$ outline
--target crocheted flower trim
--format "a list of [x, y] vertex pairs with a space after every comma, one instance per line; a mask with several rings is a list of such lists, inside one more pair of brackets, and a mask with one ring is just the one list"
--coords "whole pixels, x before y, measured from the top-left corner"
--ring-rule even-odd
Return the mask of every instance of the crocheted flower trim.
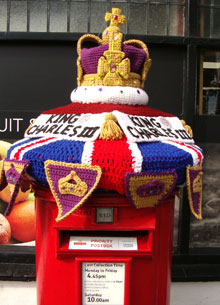
[[149, 98], [147, 94], [143, 89], [137, 88], [117, 86], [90, 86], [92, 87], [86, 86], [82, 86], [73, 90], [71, 94], [71, 102], [92, 103], [103, 103], [101, 104], [107, 103], [112, 104], [135, 105], [147, 105]]
[[44, 165], [47, 179], [49, 186], [58, 206], [58, 215], [55, 221], [60, 221], [65, 218], [71, 214], [84, 203], [96, 188], [101, 177], [101, 168], [98, 166], [79, 164], [68, 163], [49, 160], [47, 160]]
[[127, 198], [134, 207], [139, 208], [153, 207], [166, 198], [171, 193], [175, 186], [177, 178], [176, 171], [172, 170], [173, 171], [169, 171], [158, 173], [129, 173], [125, 175], [125, 190]]

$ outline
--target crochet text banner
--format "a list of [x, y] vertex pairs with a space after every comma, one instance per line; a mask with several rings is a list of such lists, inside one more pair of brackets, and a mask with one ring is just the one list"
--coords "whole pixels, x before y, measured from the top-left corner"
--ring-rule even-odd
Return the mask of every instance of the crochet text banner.
[[92, 141], [96, 139], [100, 133], [101, 126], [104, 121], [104, 117], [105, 113], [100, 114], [43, 114], [38, 117], [35, 121], [33, 125], [28, 128], [25, 133], [25, 137], [29, 138], [44, 137], [52, 137], [63, 138], [81, 141]]
[[180, 120], [176, 117], [164, 117], [160, 116], [156, 117], [150, 117], [140, 116], [125, 114], [121, 112], [117, 111], [113, 111], [113, 113], [116, 117], [128, 140], [132, 142], [151, 142], [160, 141], [173, 140], [186, 143], [194, 143], [194, 141], [184, 128]]
[[[85, 142], [89, 141], [93, 141], [97, 139], [99, 135], [104, 122], [106, 113], [93, 114], [90, 113], [86, 114], [41, 114], [30, 127], [26, 130], [25, 135], [26, 138], [48, 137], [53, 137]], [[180, 120], [176, 117], [164, 117], [160, 116], [156, 117], [149, 117], [126, 114], [118, 111], [113, 111], [113, 113], [117, 119], [118, 123], [128, 140], [132, 142], [151, 142], [171, 140], [187, 143], [194, 143], [193, 140], [184, 128]]]

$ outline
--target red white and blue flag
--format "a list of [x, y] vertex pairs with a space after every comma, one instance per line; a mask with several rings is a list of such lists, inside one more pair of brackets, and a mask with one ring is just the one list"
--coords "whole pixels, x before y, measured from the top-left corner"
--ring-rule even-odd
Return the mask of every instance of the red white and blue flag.
[[[30, 164], [27, 172], [35, 179], [37, 183], [48, 186], [43, 163], [47, 160], [59, 161], [72, 163], [96, 165], [100, 166], [102, 170], [102, 176], [99, 183], [99, 188], [116, 191], [120, 193], [124, 193], [124, 177], [126, 173], [132, 172], [136, 173], [145, 172], [161, 172], [175, 169], [178, 177], [176, 185], [180, 185], [184, 183], [186, 179], [186, 168], [188, 165], [197, 166], [202, 164], [203, 156], [202, 151], [199, 147], [195, 145], [193, 140], [185, 130], [178, 118], [166, 113], [144, 106], [135, 107], [122, 105], [98, 104], [91, 104], [83, 105], [79, 103], [74, 103], [67, 106], [48, 111], [42, 114], [28, 130], [26, 133], [26, 138], [15, 143], [8, 151], [8, 158], [18, 160], [28, 160]], [[111, 141], [102, 140], [98, 138], [100, 127], [104, 120], [104, 114], [108, 112], [113, 112], [117, 118], [118, 122], [124, 133], [123, 139]]]

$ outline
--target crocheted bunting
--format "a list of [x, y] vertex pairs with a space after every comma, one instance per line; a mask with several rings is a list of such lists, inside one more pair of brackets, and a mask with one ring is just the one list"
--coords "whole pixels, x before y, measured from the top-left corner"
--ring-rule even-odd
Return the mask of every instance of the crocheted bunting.
[[188, 196], [190, 207], [192, 213], [196, 218], [201, 220], [202, 218], [202, 174], [203, 176], [202, 167], [200, 166], [191, 166], [189, 165], [186, 170], [186, 178], [187, 186]]
[[0, 160], [0, 191], [4, 189], [7, 185], [7, 181], [5, 175], [3, 167], [3, 160]]
[[173, 171], [169, 171], [158, 173], [153, 173], [149, 172], [141, 173], [127, 173], [125, 176], [125, 192], [127, 197], [132, 205], [137, 208], [141, 208], [152, 207], [156, 205], [167, 197], [172, 191], [175, 186], [177, 178], [176, 170], [171, 170]]
[[30, 185], [30, 180], [23, 179], [21, 182], [20, 188], [23, 193], [24, 191], [24, 193], [29, 190], [31, 186]]
[[23, 179], [24, 175], [29, 164], [30, 163], [26, 160], [14, 160], [4, 159], [4, 166], [3, 164], [6, 179], [9, 187], [10, 195], [10, 199], [9, 204], [5, 212], [5, 216], [9, 215], [12, 209], [17, 195], [19, 191], [19, 187], [21, 186]]
[[65, 218], [72, 213], [83, 204], [92, 193], [96, 187], [101, 177], [101, 169], [99, 166], [95, 166], [82, 164], [77, 164], [69, 163], [47, 160], [45, 163], [45, 168], [47, 180], [49, 184], [52, 193], [56, 201], [58, 208], [58, 215], [55, 221], [60, 221]]

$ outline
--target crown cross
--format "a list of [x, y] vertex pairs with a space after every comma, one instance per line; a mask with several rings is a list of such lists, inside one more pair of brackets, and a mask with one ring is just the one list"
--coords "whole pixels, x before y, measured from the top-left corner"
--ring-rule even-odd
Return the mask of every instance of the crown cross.
[[121, 10], [117, 8], [112, 8], [112, 13], [108, 13], [108, 11], [105, 16], [105, 21], [110, 22], [110, 26], [117, 26], [117, 28], [119, 24], [124, 24], [126, 20], [126, 17], [123, 15], [121, 15]]
[[121, 15], [121, 10], [117, 8], [112, 8], [112, 13], [106, 13], [105, 17], [105, 21], [110, 22], [110, 24], [105, 30], [103, 33], [102, 37], [104, 45], [105, 44], [109, 44], [109, 50], [121, 50], [122, 36], [122, 34], [120, 28], [117, 26], [120, 24], [124, 24], [126, 20], [126, 17], [123, 15]]
[[110, 58], [112, 57], [111, 51], [107, 51], [105, 52], [106, 60], [103, 56], [99, 59], [98, 68], [98, 73], [99, 77], [103, 78], [104, 85], [121, 85], [122, 83], [122, 78], [127, 79], [128, 79], [130, 70], [130, 60], [127, 58], [123, 60], [124, 54], [123, 52], [118, 52], [114, 54], [114, 58]]

